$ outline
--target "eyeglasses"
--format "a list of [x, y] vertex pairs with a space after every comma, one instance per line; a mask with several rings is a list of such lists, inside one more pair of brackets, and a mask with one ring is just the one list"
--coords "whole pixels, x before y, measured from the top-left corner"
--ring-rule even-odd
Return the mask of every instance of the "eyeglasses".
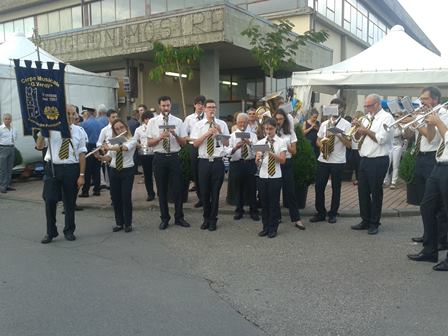
[[364, 108], [370, 108], [376, 105], [376, 103], [372, 103], [374, 104], [364, 105]]

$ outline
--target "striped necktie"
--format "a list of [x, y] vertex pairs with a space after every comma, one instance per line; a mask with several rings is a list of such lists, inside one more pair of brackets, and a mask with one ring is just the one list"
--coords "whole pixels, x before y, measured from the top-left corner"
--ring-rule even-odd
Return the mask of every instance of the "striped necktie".
[[[268, 175], [271, 176], [275, 175], [276, 170], [275, 163], [275, 158], [269, 155], [268, 160]], [[271, 152], [274, 153], [274, 148], [273, 144], [274, 140], [267, 140], [267, 143], [269, 143]]]
[[[210, 135], [207, 139], [206, 147], [207, 155], [210, 157], [212, 157], [214, 153], [214, 142], [213, 135]], [[208, 128], [212, 128], [213, 123], [211, 121], [210, 123], [210, 127]]]
[[[168, 153], [170, 152], [170, 139], [168, 138], [164, 138], [163, 141], [162, 145], [165, 152]], [[168, 126], [168, 116], [164, 116], [166, 117], [163, 117], [165, 127], [167, 124]], [[164, 129], [164, 131], [167, 131], [167, 129]]]
[[438, 148], [436, 153], [436, 157], [439, 158], [441, 157], [445, 149], [445, 142], [443, 139], [442, 141]]
[[248, 152], [248, 148], [246, 144], [243, 144], [241, 148], [241, 155], [243, 159], [247, 159], [249, 154]]
[[[358, 144], [358, 150], [361, 150], [362, 145], [366, 137], [366, 135], [363, 135], [360, 140]], [[369, 122], [367, 128], [369, 131], [373, 123], [374, 117], [373, 115], [370, 120], [369, 118]]]
[[120, 151], [116, 152], [116, 168], [119, 172], [120, 171], [123, 169], [123, 153], [120, 149]]
[[417, 138], [416, 142], [416, 146], [414, 150], [414, 155], [417, 156], [420, 152], [422, 138], [422, 134], [420, 133], [419, 132]]
[[59, 159], [62, 160], [67, 160], [69, 157], [69, 146], [71, 142], [70, 143], [70, 138], [64, 138], [62, 141], [62, 143], [59, 152]]

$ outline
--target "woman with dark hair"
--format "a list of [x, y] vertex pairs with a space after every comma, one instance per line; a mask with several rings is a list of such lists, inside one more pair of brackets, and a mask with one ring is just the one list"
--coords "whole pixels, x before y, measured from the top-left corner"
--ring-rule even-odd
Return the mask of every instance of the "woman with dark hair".
[[116, 137], [121, 134], [126, 133], [122, 136], [127, 140], [122, 143], [113, 145], [104, 145], [107, 154], [100, 159], [110, 162], [110, 190], [114, 209], [116, 226], [113, 228], [113, 232], [118, 232], [124, 228], [125, 232], [132, 232], [132, 191], [134, 179], [134, 162], [133, 157], [136, 147], [136, 141], [133, 137], [127, 124], [120, 119], [116, 119], [111, 123], [112, 131], [112, 136]]
[[318, 158], [320, 154], [320, 150], [316, 143], [317, 139], [317, 134], [320, 127], [320, 123], [317, 119], [319, 114], [318, 110], [316, 108], [312, 108], [310, 116], [308, 120], [303, 123], [303, 131], [306, 138], [311, 144], [313, 148], [316, 158], [317, 159]]
[[266, 236], [273, 238], [277, 235], [277, 231], [279, 223], [280, 213], [280, 206], [279, 202], [280, 196], [280, 192], [282, 185], [282, 173], [280, 165], [285, 163], [286, 159], [286, 154], [287, 148], [284, 141], [276, 135], [277, 125], [275, 118], [269, 118], [264, 121], [263, 126], [265, 131], [266, 137], [257, 142], [258, 145], [269, 145], [269, 150], [263, 153], [260, 151], [256, 153], [256, 162], [259, 167], [258, 189], [262, 207], [262, 217], [263, 229], [257, 234], [261, 237]]
[[298, 211], [297, 200], [295, 193], [295, 189], [294, 174], [292, 168], [292, 160], [291, 162], [292, 155], [296, 155], [296, 148], [297, 138], [295, 133], [291, 132], [290, 123], [286, 113], [283, 109], [279, 109], [276, 114], [275, 117], [277, 124], [277, 134], [285, 143], [287, 148], [286, 155], [286, 159], [285, 163], [281, 165], [283, 197], [284, 203], [288, 209], [291, 221], [298, 229], [302, 230], [306, 229], [302, 222], [299, 210]]

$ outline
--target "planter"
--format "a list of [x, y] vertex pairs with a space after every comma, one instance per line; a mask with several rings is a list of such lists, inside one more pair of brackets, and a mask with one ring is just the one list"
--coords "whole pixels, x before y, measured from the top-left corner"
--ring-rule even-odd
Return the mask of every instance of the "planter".
[[308, 188], [310, 186], [306, 185], [304, 186], [297, 186], [296, 185], [295, 190], [297, 201], [297, 207], [300, 209], [304, 209], [306, 205], [307, 196]]
[[421, 202], [423, 193], [423, 190], [419, 190], [419, 186], [415, 183], [410, 183], [406, 185], [407, 187], [407, 203], [413, 205], [419, 206]]

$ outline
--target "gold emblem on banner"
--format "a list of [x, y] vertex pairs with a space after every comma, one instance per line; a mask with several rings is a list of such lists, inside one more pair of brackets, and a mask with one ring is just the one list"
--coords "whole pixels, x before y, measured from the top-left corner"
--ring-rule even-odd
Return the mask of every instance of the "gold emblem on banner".
[[51, 120], [55, 120], [59, 119], [59, 116], [60, 114], [57, 108], [58, 107], [52, 106], [46, 106], [44, 109], [44, 113], [47, 118], [47, 119]]

